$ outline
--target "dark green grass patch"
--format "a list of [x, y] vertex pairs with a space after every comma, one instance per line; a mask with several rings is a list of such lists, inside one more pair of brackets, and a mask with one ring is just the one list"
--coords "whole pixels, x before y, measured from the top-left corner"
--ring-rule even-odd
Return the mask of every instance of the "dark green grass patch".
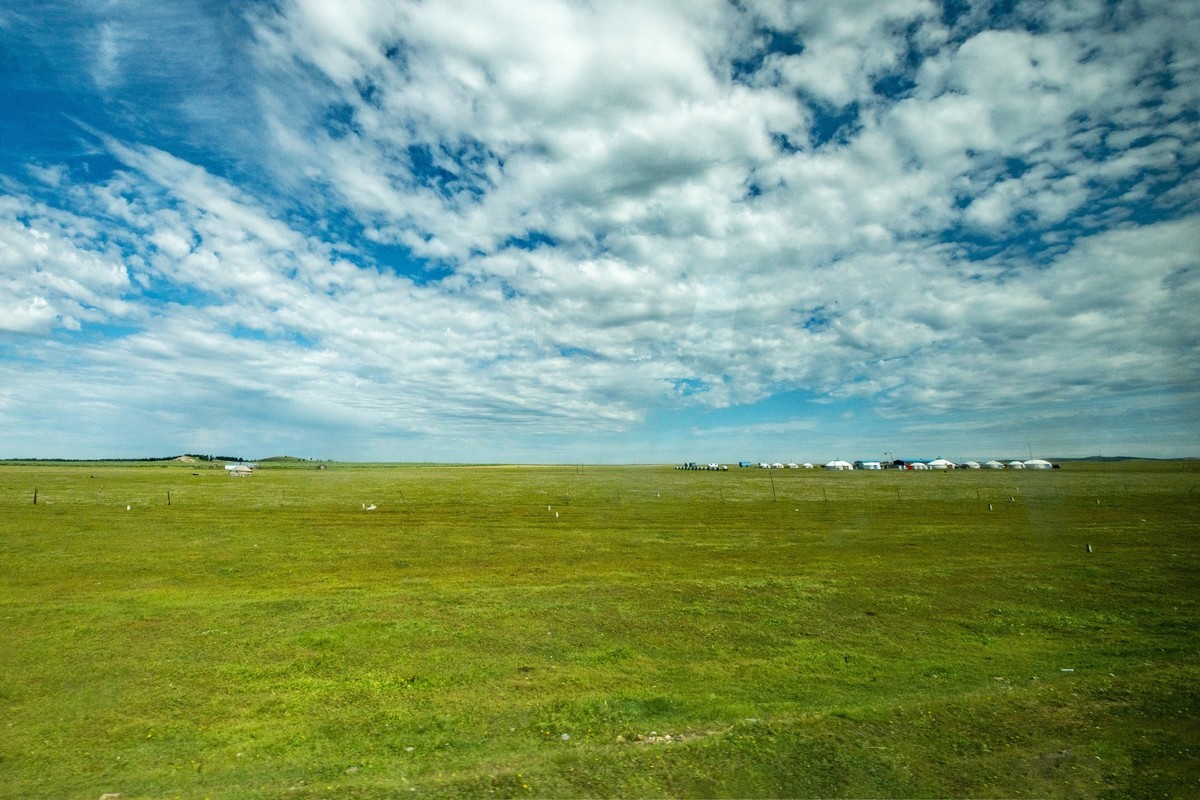
[[107, 791], [134, 797], [657, 796], [1025, 796], [1086, 797], [1183, 796], [1197, 792], [1198, 519], [1194, 464], [1073, 465], [1052, 473], [832, 473], [799, 471], [696, 473], [653, 467], [373, 467], [286, 463], [238, 480], [197, 465], [0, 467], [0, 618], [0, 797], [94, 798]]

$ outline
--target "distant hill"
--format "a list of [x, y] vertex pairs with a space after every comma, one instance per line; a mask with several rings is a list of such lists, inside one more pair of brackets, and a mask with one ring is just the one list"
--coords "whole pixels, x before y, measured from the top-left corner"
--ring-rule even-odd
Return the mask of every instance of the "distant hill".
[[192, 453], [170, 456], [133, 458], [95, 458], [91, 459], [83, 458], [18, 458], [0, 459], [5, 462], [56, 463], [113, 463], [117, 464], [136, 463], [156, 463], [172, 461], [183, 463], [206, 462], [245, 462], [242, 457], [199, 454]]

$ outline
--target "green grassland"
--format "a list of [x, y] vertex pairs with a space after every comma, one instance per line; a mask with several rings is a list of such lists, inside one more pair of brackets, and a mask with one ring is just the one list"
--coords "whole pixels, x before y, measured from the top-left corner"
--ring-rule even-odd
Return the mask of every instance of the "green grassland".
[[348, 465], [277, 461], [237, 480], [209, 464], [0, 464], [0, 797], [88, 799], [113, 791], [127, 798], [654, 797], [1200, 797], [1200, 464], [1185, 462], [1068, 463], [1063, 470], [935, 473], [780, 471], [685, 472], [665, 467], [509, 467]]

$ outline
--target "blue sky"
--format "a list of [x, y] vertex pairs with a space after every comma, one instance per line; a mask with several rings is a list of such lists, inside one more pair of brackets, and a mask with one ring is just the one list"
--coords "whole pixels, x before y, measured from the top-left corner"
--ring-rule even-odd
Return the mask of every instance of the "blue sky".
[[1111, 455], [1200, 456], [1200, 190], [1200, 17], [1189, 2], [896, 2], [443, 0], [196, 2], [50, 0], [0, 9], [0, 457], [141, 457], [189, 452], [366, 460], [629, 462], [850, 459], [894, 455], [968, 458]]

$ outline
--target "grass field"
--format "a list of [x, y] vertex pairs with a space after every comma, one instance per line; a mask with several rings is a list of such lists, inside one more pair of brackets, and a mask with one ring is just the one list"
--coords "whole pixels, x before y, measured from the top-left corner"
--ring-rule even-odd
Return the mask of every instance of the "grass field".
[[0, 798], [87, 798], [111, 792], [130, 798], [641, 797], [1196, 797], [1200, 791], [1200, 464], [1185, 462], [1070, 463], [1054, 472], [844, 473], [777, 471], [684, 472], [665, 467], [492, 467], [315, 465], [267, 464], [250, 478], [232, 479], [206, 464], [0, 464]]

